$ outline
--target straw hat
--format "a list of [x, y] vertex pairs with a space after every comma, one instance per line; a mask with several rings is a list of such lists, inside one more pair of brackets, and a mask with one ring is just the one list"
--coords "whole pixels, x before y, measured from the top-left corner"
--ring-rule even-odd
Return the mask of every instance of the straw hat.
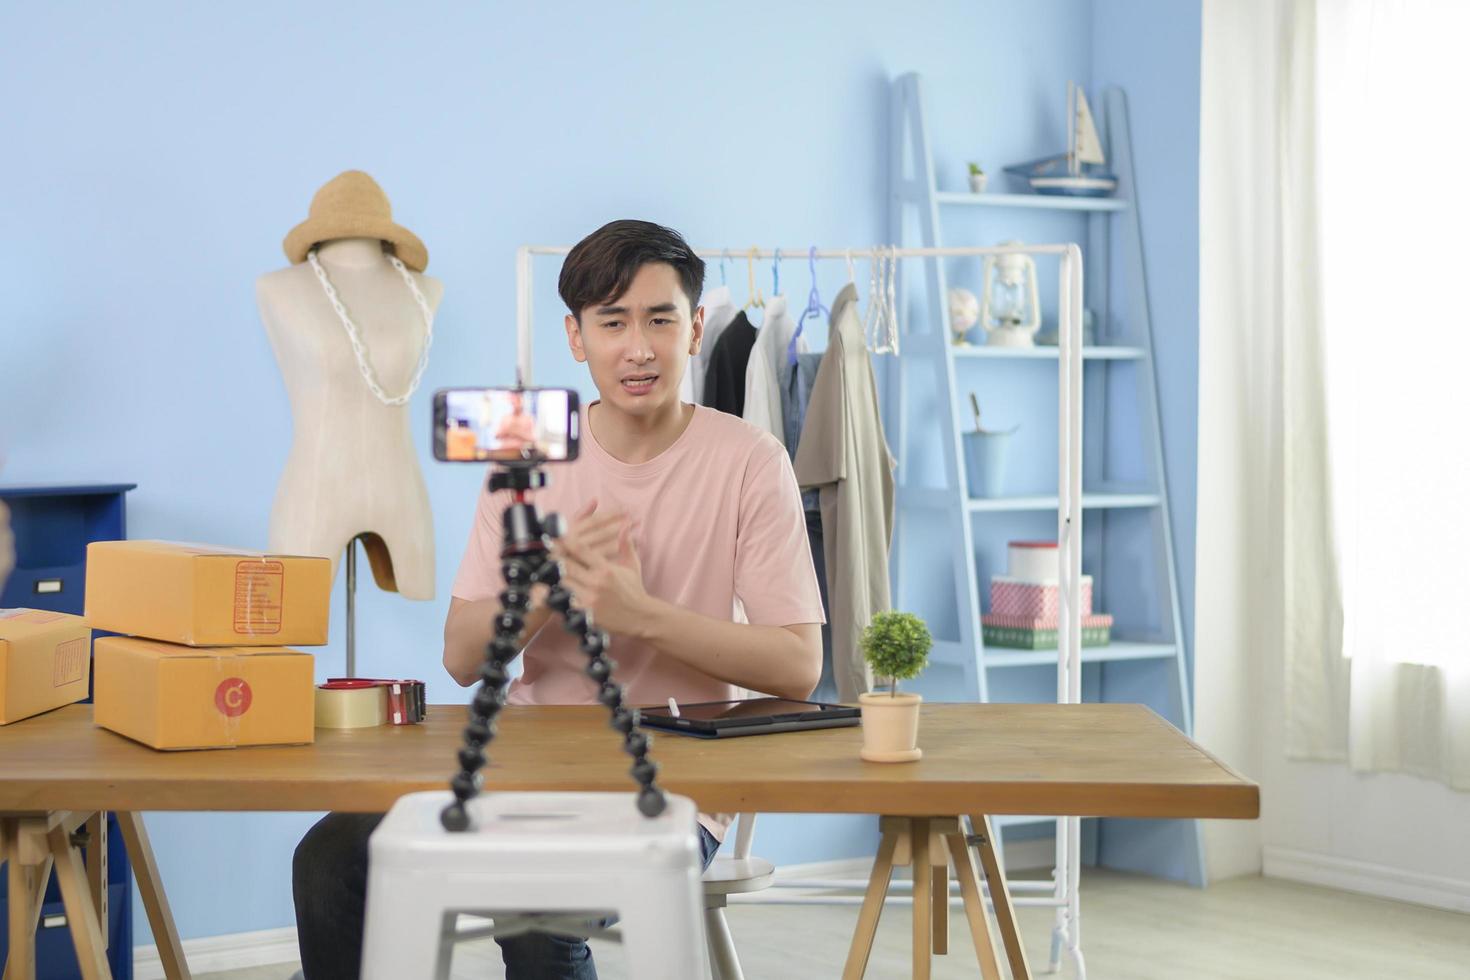
[[399, 259], [408, 267], [423, 272], [428, 262], [427, 249], [417, 236], [393, 222], [389, 199], [373, 178], [364, 172], [353, 170], [341, 173], [319, 189], [311, 201], [308, 219], [292, 229], [283, 242], [284, 253], [292, 263], [303, 263], [309, 250], [320, 243], [343, 238], [376, 238], [390, 243]]

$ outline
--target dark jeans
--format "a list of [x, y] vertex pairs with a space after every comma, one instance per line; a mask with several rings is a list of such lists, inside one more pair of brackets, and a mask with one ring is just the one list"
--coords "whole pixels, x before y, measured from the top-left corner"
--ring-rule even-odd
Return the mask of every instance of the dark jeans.
[[[330, 813], [312, 827], [296, 848], [293, 864], [293, 888], [301, 963], [306, 980], [358, 980], [361, 965], [370, 836], [382, 819], [382, 814]], [[497, 941], [501, 949], [508, 980], [596, 980], [597, 974], [590, 949], [584, 940], [541, 933], [527, 933]], [[707, 868], [719, 845], [702, 825], [699, 829], [703, 865]]]

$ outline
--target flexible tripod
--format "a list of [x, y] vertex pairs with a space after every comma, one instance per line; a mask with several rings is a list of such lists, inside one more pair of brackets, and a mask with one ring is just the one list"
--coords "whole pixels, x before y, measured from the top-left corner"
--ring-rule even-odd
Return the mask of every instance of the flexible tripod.
[[501, 607], [480, 673], [482, 682], [470, 705], [470, 717], [458, 755], [460, 770], [450, 781], [455, 800], [440, 813], [443, 828], [454, 833], [469, 829], [470, 817], [465, 805], [479, 793], [484, 778], [480, 771], [486, 763], [485, 748], [496, 733], [495, 717], [504, 705], [508, 665], [520, 651], [520, 639], [534, 584], [549, 585], [548, 607], [562, 615], [565, 630], [580, 635], [580, 647], [589, 657], [586, 674], [599, 685], [598, 700], [611, 711], [611, 727], [624, 735], [624, 749], [634, 760], [630, 773], [640, 787], [636, 804], [643, 815], [654, 818], [666, 808], [664, 792], [654, 784], [658, 766], [647, 758], [649, 736], [636, 730], [635, 712], [624, 705], [621, 687], [611, 679], [615, 663], [605, 655], [611, 641], [607, 633], [595, 626], [589, 611], [575, 607], [573, 594], [560, 583], [561, 567], [548, 553], [547, 540], [560, 537], [564, 529], [559, 515], [548, 515], [543, 521], [527, 494], [548, 484], [546, 475], [533, 463], [514, 463], [491, 473], [489, 490], [512, 489], [515, 499], [503, 513], [502, 569], [505, 587], [499, 596]]

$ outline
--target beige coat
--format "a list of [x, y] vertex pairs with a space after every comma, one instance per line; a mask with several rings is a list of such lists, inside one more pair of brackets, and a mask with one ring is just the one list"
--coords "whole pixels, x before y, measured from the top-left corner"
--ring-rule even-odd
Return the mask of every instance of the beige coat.
[[828, 347], [817, 372], [795, 460], [795, 473], [802, 489], [819, 488], [828, 589], [828, 614], [831, 625], [833, 670], [840, 700], [852, 701], [872, 687], [872, 676], [857, 646], [862, 632], [874, 614], [891, 608], [888, 559], [894, 524], [894, 461], [884, 437], [874, 375], [858, 311], [856, 288], [850, 284], [841, 291], [833, 304]]

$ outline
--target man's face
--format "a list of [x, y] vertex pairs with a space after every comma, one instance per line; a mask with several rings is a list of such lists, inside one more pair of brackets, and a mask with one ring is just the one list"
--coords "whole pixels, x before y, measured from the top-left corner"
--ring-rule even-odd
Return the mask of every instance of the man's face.
[[638, 271], [625, 294], [582, 309], [580, 323], [569, 314], [564, 322], [574, 359], [586, 363], [603, 401], [630, 415], [647, 416], [679, 401], [679, 387], [690, 355], [698, 350], [702, 338], [703, 308], [697, 308], [691, 317], [689, 300], [672, 265], [646, 262]]

